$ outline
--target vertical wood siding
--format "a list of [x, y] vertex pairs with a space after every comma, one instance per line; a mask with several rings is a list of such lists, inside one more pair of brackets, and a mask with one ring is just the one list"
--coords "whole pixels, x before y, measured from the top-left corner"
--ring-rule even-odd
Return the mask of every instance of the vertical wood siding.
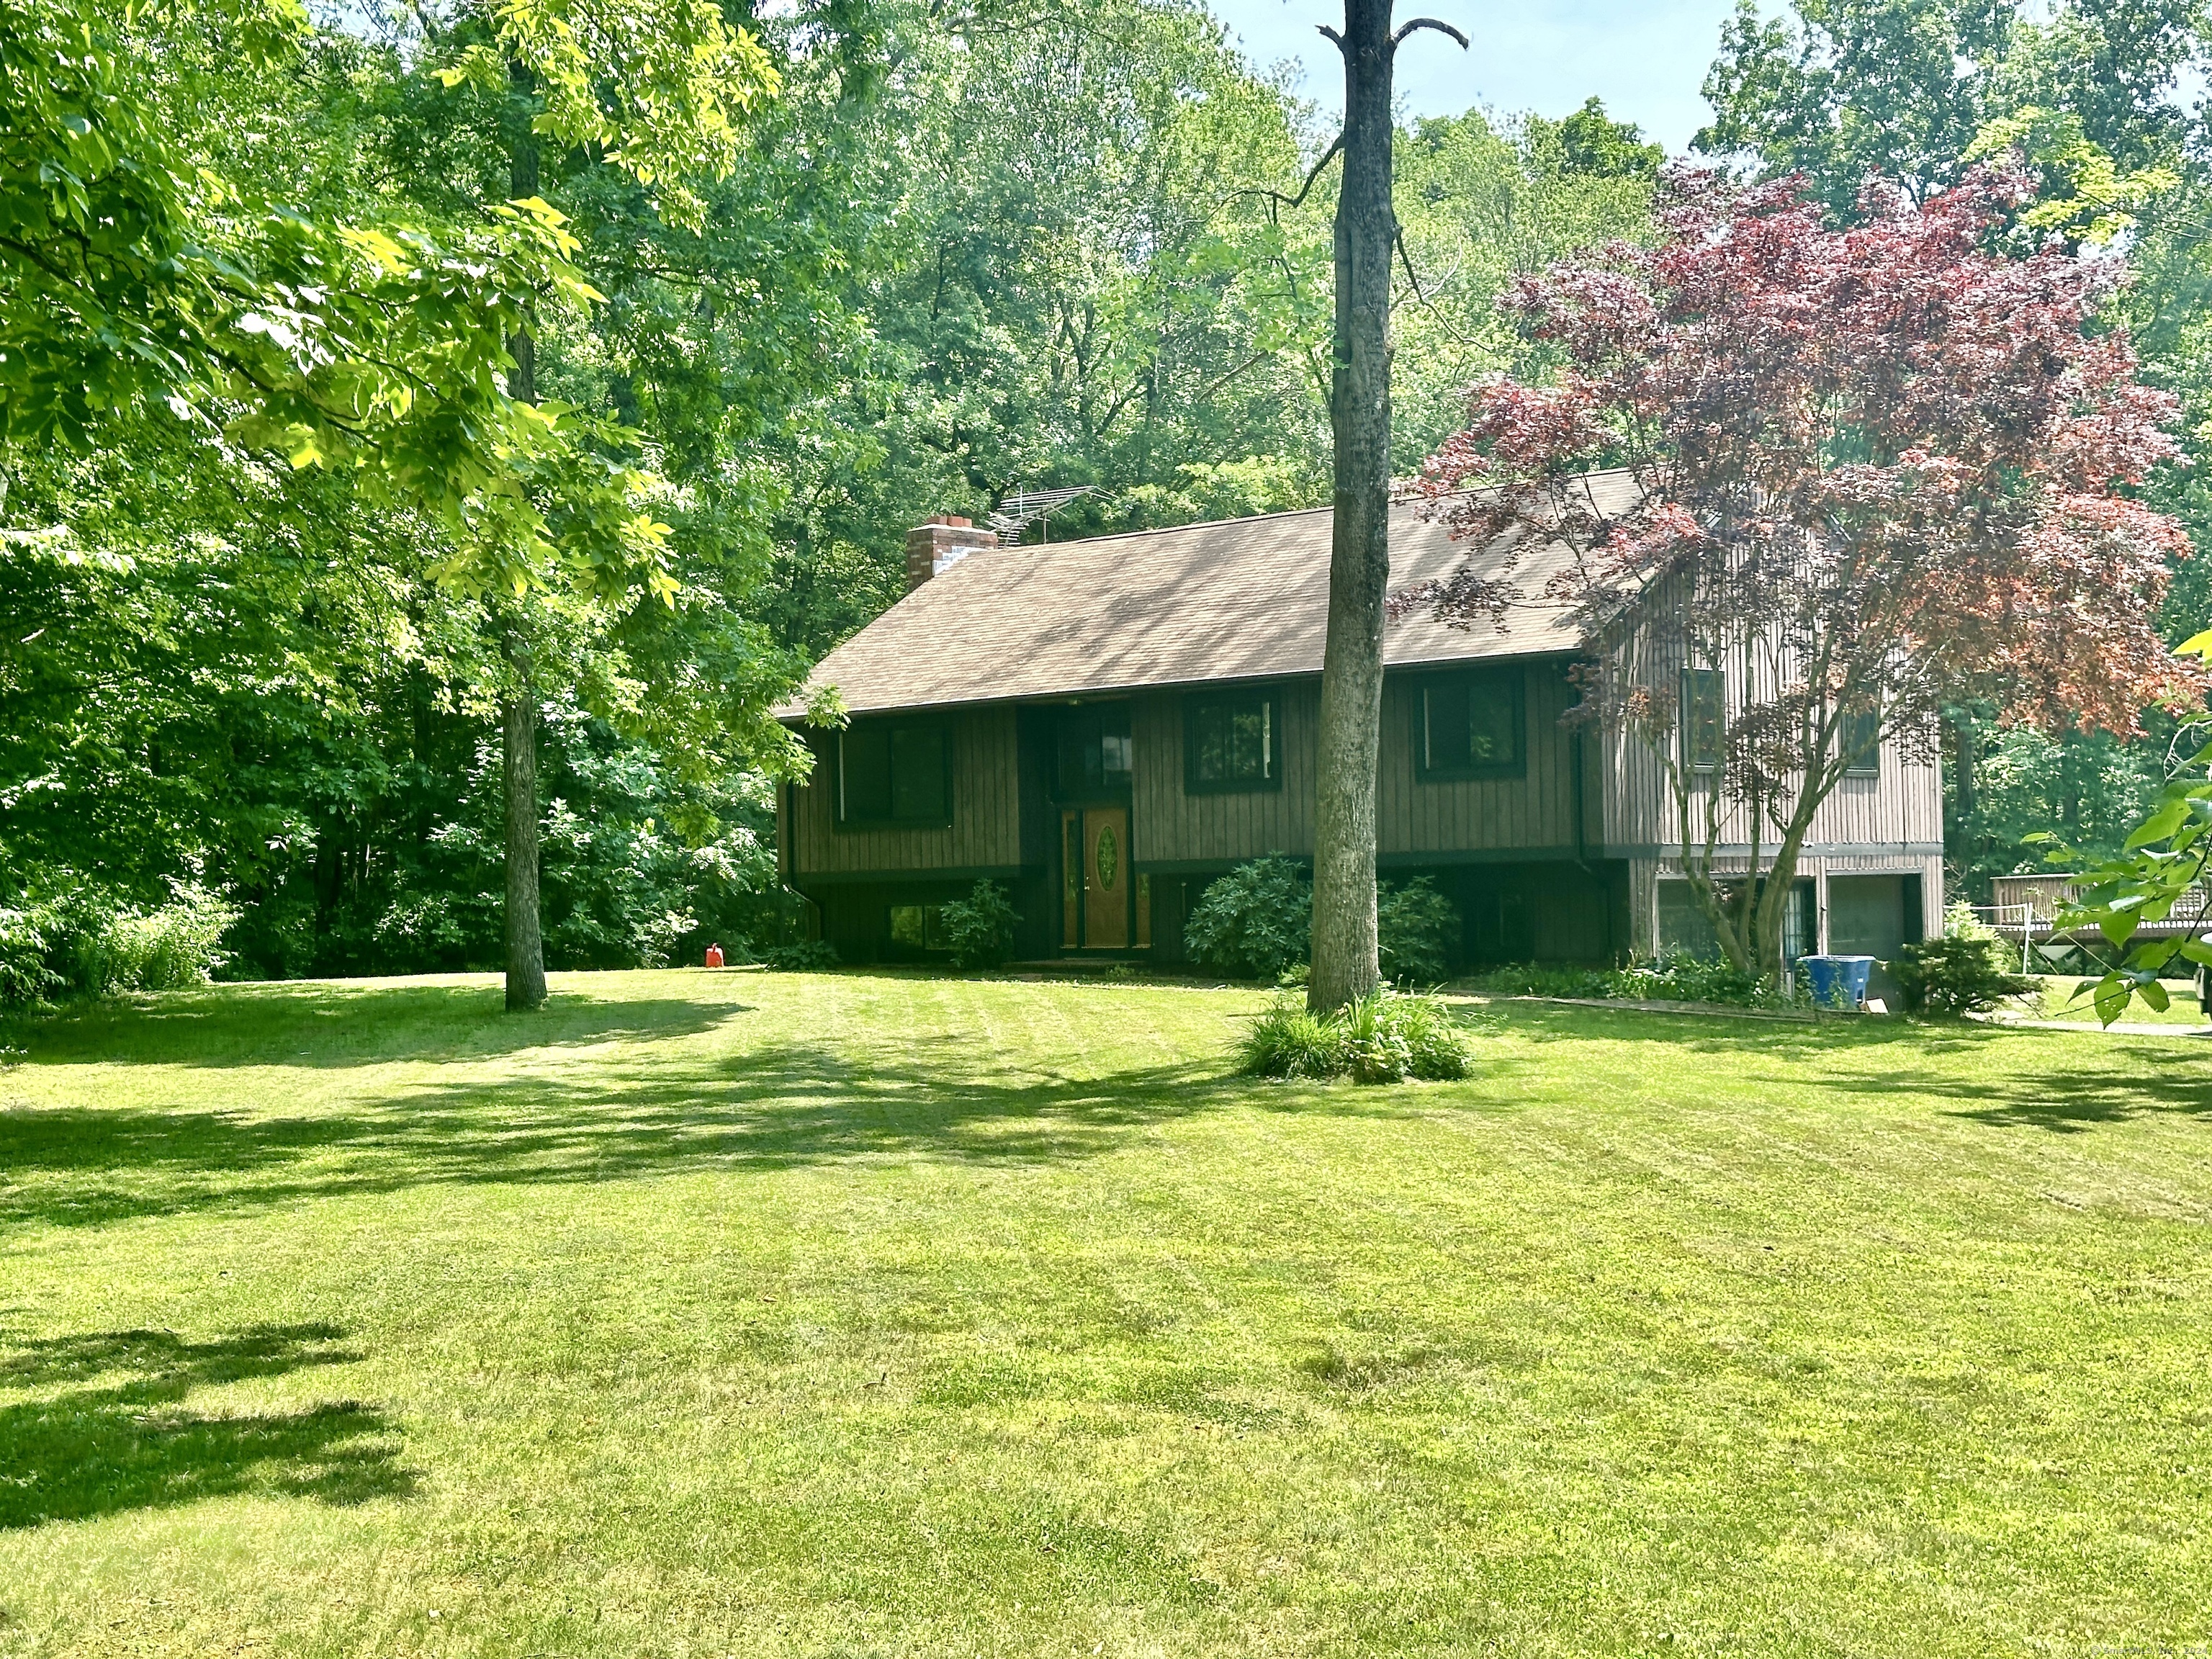
[[788, 832], [792, 875], [802, 883], [808, 875], [950, 869], [1010, 869], [1022, 863], [1016, 711], [1005, 707], [954, 712], [949, 715], [952, 740], [952, 823], [939, 828], [840, 830], [835, 821], [835, 743], [822, 742], [813, 778], [789, 792], [793, 820]]
[[[1423, 674], [1391, 675], [1385, 680], [1378, 776], [1378, 853], [1383, 856], [1473, 851], [1571, 848], [1575, 842], [1574, 740], [1560, 718], [1578, 698], [1561, 665], [1552, 663], [1525, 664], [1525, 769], [1522, 777], [1425, 781], [1415, 769], [1418, 718]], [[1596, 798], [1586, 766], [1584, 811], [1588, 816]]]
[[[1415, 775], [1414, 722], [1421, 675], [1394, 672], [1386, 678], [1377, 788], [1378, 852], [1384, 857], [1572, 848], [1575, 842], [1572, 736], [1559, 719], [1577, 697], [1561, 664], [1542, 662], [1526, 665], [1527, 765], [1521, 777], [1431, 782]], [[1306, 680], [1281, 687], [1284, 783], [1281, 790], [1194, 796], [1184, 793], [1182, 698], [1172, 694], [1140, 698], [1133, 713], [1135, 762], [1133, 836], [1139, 860], [1148, 864], [1230, 863], [1274, 853], [1310, 857], [1313, 847], [1319, 700], [1318, 683]], [[1601, 787], [1594, 751], [1584, 759], [1584, 808], [1589, 841], [1597, 840]]]
[[1317, 681], [1288, 683], [1279, 688], [1283, 782], [1280, 789], [1191, 796], [1184, 793], [1182, 695], [1164, 694], [1139, 698], [1133, 709], [1133, 765], [1132, 837], [1137, 860], [1146, 864], [1228, 863], [1276, 853], [1310, 858], [1313, 850], [1319, 695]]
[[[1894, 738], [1886, 738], [1881, 747], [1877, 775], [1844, 778], [1818, 811], [1808, 834], [1808, 844], [1935, 845], [1942, 841], [1941, 768], [1933, 758], [1911, 759]], [[1592, 739], [1603, 747], [1607, 780], [1602, 836], [1610, 848], [1632, 851], [1676, 847], [1681, 837], [1674, 792], [1659, 754], [1645, 738], [1627, 732], [1610, 732]], [[1774, 678], [1792, 670], [1762, 652], [1739, 655], [1728, 674], [1729, 717], [1734, 720], [1742, 710], [1748, 664], [1755, 664], [1758, 697], [1775, 695]], [[1723, 812], [1721, 838], [1724, 845], [1747, 845], [1753, 826], [1746, 809], [1737, 805]], [[1671, 678], [1679, 665], [1656, 653], [1644, 672], [1649, 676]], [[1704, 785], [1692, 799], [1692, 836], [1702, 839]], [[1771, 848], [1777, 836], [1770, 823], [1763, 832], [1762, 844]]]
[[[1386, 678], [1378, 783], [1378, 852], [1387, 859], [1568, 849], [1575, 845], [1572, 732], [1559, 721], [1577, 695], [1559, 663], [1526, 664], [1527, 763], [1522, 777], [1429, 782], [1418, 779], [1413, 763], [1419, 673], [1395, 672]], [[1313, 847], [1319, 686], [1310, 679], [1279, 687], [1284, 785], [1279, 790], [1189, 796], [1183, 791], [1182, 694], [1158, 693], [1133, 698], [1134, 752], [1133, 855], [1141, 865], [1224, 865], [1274, 852], [1310, 858]], [[954, 823], [942, 829], [839, 830], [834, 822], [834, 750], [826, 743], [816, 780], [789, 791], [789, 823], [781, 827], [792, 876], [1014, 868], [1024, 864], [1017, 711], [1005, 707], [951, 713]], [[1583, 845], [1589, 857], [1644, 857], [1677, 841], [1670, 792], [1658, 758], [1639, 737], [1592, 729], [1584, 733]], [[1878, 777], [1846, 779], [1816, 817], [1810, 842], [1820, 847], [1930, 847], [1942, 842], [1941, 776], [1936, 763], [1908, 761], [1894, 743], [1885, 743]], [[1739, 808], [1724, 822], [1724, 840], [1741, 845], [1750, 827]]]
[[[1936, 846], [1943, 840], [1940, 766], [1932, 759], [1910, 760], [1893, 738], [1881, 744], [1878, 776], [1845, 778], [1819, 810], [1808, 836], [1809, 845]], [[1659, 756], [1644, 738], [1623, 732], [1607, 732], [1590, 740], [1602, 750], [1607, 788], [1602, 833], [1607, 848], [1618, 854], [1647, 856], [1652, 848], [1674, 848], [1682, 838], [1672, 788]], [[1741, 645], [1729, 667], [1727, 691], [1731, 720], [1741, 713], [1747, 677], [1755, 681], [1755, 696], [1772, 696], [1778, 679], [1796, 672], [1790, 654], [1768, 649], [1763, 640]], [[1680, 665], [1680, 641], [1654, 634], [1644, 641], [1638, 664], [1645, 683], [1674, 696]], [[1739, 805], [1723, 813], [1722, 844], [1741, 848], [1747, 844], [1753, 826], [1745, 810]], [[1644, 599], [1653, 611], [1664, 614], [1679, 602], [1680, 587], [1664, 584]], [[1701, 793], [1692, 796], [1692, 837], [1702, 841], [1704, 812]], [[1761, 844], [1771, 848], [1776, 834], [1769, 824]]]
[[[1814, 814], [1808, 844], [1937, 845], [1943, 840], [1941, 771], [1936, 761], [1909, 759], [1893, 740], [1883, 741], [1878, 776], [1845, 777]], [[1623, 849], [1677, 846], [1680, 837], [1673, 791], [1658, 757], [1643, 738], [1624, 732], [1607, 732], [1590, 738], [1607, 757], [1602, 836], [1609, 847]], [[1723, 812], [1722, 836], [1724, 844], [1747, 844], [1752, 829], [1747, 814], [1740, 805]], [[1692, 835], [1701, 837], [1704, 810], [1699, 796], [1692, 796]], [[1762, 842], [1770, 849], [1778, 837], [1770, 825]]]

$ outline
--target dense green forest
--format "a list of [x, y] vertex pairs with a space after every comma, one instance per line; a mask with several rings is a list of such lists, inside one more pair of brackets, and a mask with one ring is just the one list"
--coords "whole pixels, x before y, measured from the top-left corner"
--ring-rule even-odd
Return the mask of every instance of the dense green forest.
[[[228, 972], [252, 975], [404, 971], [495, 963], [503, 909], [501, 708], [537, 708], [546, 958], [556, 967], [653, 963], [791, 931], [769, 844], [775, 786], [805, 759], [766, 713], [819, 655], [897, 596], [905, 527], [939, 510], [982, 515], [1013, 489], [1095, 484], [1052, 533], [1166, 525], [1325, 501], [1330, 210], [1326, 114], [1237, 55], [1202, 8], [1173, 0], [1082, 0], [1044, 9], [806, 0], [795, 6], [428, 6], [307, 18], [272, 2], [118, 9], [88, 0], [0, 0], [10, 223], [0, 226], [0, 902], [15, 919], [228, 907]], [[1808, 172], [1841, 216], [1869, 169], [1936, 189], [1979, 155], [2015, 147], [2038, 167], [2043, 193], [2016, 228], [2130, 267], [2111, 302], [2199, 434], [2211, 426], [2204, 129], [2173, 92], [2199, 58], [2202, 20], [2185, 6], [2081, 0], [2035, 23], [2024, 6], [1805, 3], [1778, 22], [1746, 7], [1720, 41], [1702, 150], [1735, 168]], [[1465, 387], [1488, 371], [1542, 368], [1495, 303], [1508, 283], [1576, 248], [1647, 234], [1661, 154], [1595, 102], [1553, 118], [1475, 110], [1400, 131], [1395, 449], [1407, 469], [1455, 426]], [[2135, 744], [2002, 732], [1983, 709], [1954, 722], [1954, 853], [1967, 883], [2024, 862], [2020, 835], [2058, 825], [2085, 847], [2115, 843], [2164, 778], [2172, 726]], [[630, 27], [720, 52], [721, 83], [624, 83], [535, 45], [529, 23], [591, 21], [619, 59]], [[2184, 471], [2158, 487], [2201, 538], [2212, 531], [2207, 483]], [[2176, 584], [2174, 638], [2207, 621], [2212, 582], [2193, 568]], [[533, 399], [498, 396], [514, 339], [527, 339]], [[144, 261], [119, 299], [103, 235]]]
[[[1015, 486], [1103, 485], [1059, 533], [1310, 505], [1323, 497], [1327, 426], [1317, 382], [1328, 308], [1327, 190], [1285, 211], [1316, 147], [1312, 113], [1237, 58], [1197, 8], [1110, 0], [1031, 20], [828, 5], [753, 24], [781, 80], [690, 225], [657, 210], [646, 187], [578, 147], [544, 151], [538, 185], [580, 241], [574, 264], [603, 299], [536, 331], [539, 390], [622, 420], [657, 471], [677, 601], [551, 607], [542, 747], [547, 954], [559, 966], [658, 961], [706, 936], [773, 938], [783, 925], [763, 837], [787, 747], [761, 713], [823, 651], [896, 597], [904, 527], [936, 510], [981, 513]], [[495, 707], [503, 599], [440, 582], [449, 537], [423, 513], [155, 406], [106, 422], [82, 450], [18, 442], [9, 456], [5, 755], [7, 884], [28, 899], [86, 885], [144, 907], [188, 881], [231, 896], [236, 972], [391, 971], [494, 960], [501, 897]], [[506, 193], [509, 132], [544, 101], [528, 89], [441, 78], [480, 27], [466, 9], [375, 31], [301, 30], [250, 78], [228, 75], [223, 14], [149, 15], [123, 53], [187, 156], [238, 198], [331, 216], [465, 224]], [[1474, 112], [1406, 133], [1408, 247], [1435, 276], [1405, 324], [1407, 453], [1449, 428], [1457, 386], [1513, 349], [1487, 307], [1510, 270], [1639, 224], [1656, 156], [1572, 146], [1540, 123], [1504, 131]]]

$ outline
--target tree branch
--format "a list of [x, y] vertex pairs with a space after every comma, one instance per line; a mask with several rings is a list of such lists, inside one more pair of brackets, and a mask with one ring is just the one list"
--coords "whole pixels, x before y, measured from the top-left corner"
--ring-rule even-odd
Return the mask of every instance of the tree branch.
[[1317, 26], [1319, 33], [1334, 43], [1340, 53], [1347, 52], [1343, 36], [1334, 27], [1326, 24]]
[[1268, 198], [1283, 207], [1295, 209], [1302, 205], [1324, 169], [1343, 150], [1344, 137], [1340, 132], [1307, 175], [1296, 198], [1287, 197], [1270, 188], [1243, 189], [1231, 192], [1231, 200], [1248, 195]]
[[[1455, 27], [1436, 18], [1422, 17], [1409, 21], [1392, 35], [1390, 44], [1393, 51], [1410, 34], [1424, 28], [1432, 29], [1447, 34], [1464, 50], [1468, 49], [1470, 44], [1467, 36]], [[1324, 25], [1322, 33], [1331, 33]]]

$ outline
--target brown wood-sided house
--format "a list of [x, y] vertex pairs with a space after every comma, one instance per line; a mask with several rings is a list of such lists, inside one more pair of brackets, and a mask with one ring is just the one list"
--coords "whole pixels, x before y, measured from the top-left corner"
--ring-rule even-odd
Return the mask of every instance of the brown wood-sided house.
[[[805, 729], [797, 705], [780, 710], [814, 750], [812, 776], [783, 791], [779, 824], [782, 878], [818, 907], [821, 933], [848, 962], [926, 960], [940, 953], [935, 908], [987, 878], [1007, 887], [1022, 917], [1018, 956], [1182, 958], [1184, 921], [1208, 882], [1237, 864], [1272, 853], [1310, 859], [1331, 519], [1323, 508], [1062, 543], [1002, 547], [989, 532], [944, 518], [909, 532], [908, 596], [822, 660], [811, 684], [836, 686], [852, 719], [842, 732]], [[1378, 873], [1383, 881], [1427, 875], [1458, 907], [1462, 963], [1617, 960], [1698, 939], [1702, 926], [1670, 864], [1674, 806], [1662, 769], [1643, 739], [1562, 720], [1578, 698], [1569, 670], [1587, 647], [1562, 607], [1533, 600], [1514, 606], [1500, 628], [1455, 629], [1417, 611], [1389, 626], [1378, 792]], [[1941, 775], [1888, 746], [1825, 805], [1802, 866], [1794, 946], [1887, 956], [1941, 919]], [[1447, 575], [1470, 553], [1409, 507], [1393, 523], [1394, 586]], [[1535, 595], [1567, 555], [1558, 548], [1523, 555], [1512, 580]], [[1626, 478], [1598, 474], [1595, 489], [1626, 491]]]

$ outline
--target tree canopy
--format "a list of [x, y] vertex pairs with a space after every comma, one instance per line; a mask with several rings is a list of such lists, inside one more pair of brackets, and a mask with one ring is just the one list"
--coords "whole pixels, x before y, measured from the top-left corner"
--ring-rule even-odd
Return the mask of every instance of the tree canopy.
[[[2026, 194], [2025, 180], [1983, 168], [1917, 205], [1878, 178], [1860, 196], [1856, 223], [1836, 228], [1796, 178], [1741, 191], [1708, 173], [1671, 179], [1657, 245], [1558, 266], [1515, 289], [1512, 306], [1565, 362], [1547, 385], [1499, 377], [1475, 393], [1468, 426], [1426, 463], [1423, 487], [1454, 533], [1483, 544], [1510, 531], [1564, 539], [1579, 562], [1558, 584], [1601, 650], [1585, 668], [1583, 714], [1640, 739], [1668, 781], [1691, 887], [1737, 965], [1778, 972], [1786, 895], [1819, 807], [1884, 736], [1931, 757], [1942, 711], [1976, 700], [2045, 731], [2094, 726], [2131, 736], [2146, 706], [2200, 703], [2200, 678], [2171, 655], [2154, 622], [2186, 532], [2135, 494], [2175, 453], [2172, 397], [2140, 385], [2126, 334], [2097, 325], [2111, 274], [2055, 247], [2018, 260], [1986, 251], [1987, 237]], [[1469, 571], [1399, 599], [1471, 628], [1500, 617], [1518, 590]], [[1632, 506], [1606, 511], [1583, 475], [1606, 465], [1627, 469], [1638, 489]]]
[[[745, 20], [696, 0], [543, 0], [318, 21], [284, 0], [191, 0], [131, 10], [65, 0], [7, 0], [0, 13], [9, 222], [0, 228], [0, 605], [13, 632], [0, 652], [0, 904], [74, 888], [142, 905], [200, 880], [238, 900], [236, 969], [279, 973], [441, 967], [495, 960], [500, 915], [496, 712], [514, 674], [500, 643], [527, 613], [541, 709], [547, 951], [555, 964], [661, 960], [705, 930], [773, 939], [788, 922], [763, 852], [776, 775], [805, 763], [765, 711], [817, 656], [897, 595], [903, 529], [934, 510], [982, 512], [1012, 486], [1095, 483], [1054, 535], [1309, 505], [1326, 496], [1329, 179], [1287, 210], [1319, 148], [1311, 115], [1196, 7], [1168, 0], [1097, 0], [1036, 15], [825, 0]], [[1641, 234], [1650, 187], [1630, 134], [1588, 110], [1553, 125], [1469, 114], [1398, 131], [1408, 257], [1396, 276], [1404, 449], [1423, 449], [1449, 428], [1457, 385], [1523, 358], [1494, 302], [1505, 282], [1593, 237]], [[532, 199], [509, 199], [519, 134], [534, 138]], [[526, 333], [537, 396], [514, 396], [508, 361]]]
[[[819, 655], [897, 597], [903, 530], [938, 510], [981, 515], [1018, 487], [1095, 486], [1052, 524], [1054, 537], [1319, 504], [1328, 498], [1333, 168], [1308, 179], [1333, 130], [1189, 0], [1083, 0], [1048, 9], [843, 0], [738, 9], [702, 0], [520, 0], [310, 15], [293, 0], [0, 0], [0, 907], [65, 889], [149, 905], [182, 882], [229, 892], [240, 972], [452, 967], [497, 957], [500, 709], [523, 692], [541, 714], [547, 945], [556, 963], [658, 960], [711, 930], [774, 939], [789, 921], [763, 849], [776, 783], [806, 759], [766, 711]], [[2040, 244], [2113, 272], [2087, 327], [2134, 341], [2144, 382], [2179, 399], [2181, 455], [2124, 489], [2195, 532], [2212, 525], [2197, 433], [2212, 421], [2203, 134], [2174, 93], [2201, 60], [2200, 21], [2179, 6], [1942, 7], [1822, 3], [1729, 25], [1705, 149], [1768, 179], [1801, 171], [1834, 223], [1853, 222], [1869, 169], [1921, 202], [2007, 156], [2034, 185], [1989, 231], [1993, 252], [2032, 269]], [[1569, 360], [1559, 341], [1530, 336], [1511, 295], [1577, 249], [1654, 246], [1657, 149], [1594, 99], [1565, 111], [1465, 112], [1395, 124], [1392, 450], [1426, 454], [1462, 426], [1467, 386], [1498, 374], [1537, 387]], [[2014, 825], [2051, 799], [2092, 843], [2163, 776], [2160, 717], [2143, 745], [2002, 728], [2007, 709], [1985, 696], [1947, 708], [1968, 872], [2028, 859]], [[2199, 562], [2178, 564], [2158, 623], [2170, 641], [2200, 628], [2212, 594]]]

